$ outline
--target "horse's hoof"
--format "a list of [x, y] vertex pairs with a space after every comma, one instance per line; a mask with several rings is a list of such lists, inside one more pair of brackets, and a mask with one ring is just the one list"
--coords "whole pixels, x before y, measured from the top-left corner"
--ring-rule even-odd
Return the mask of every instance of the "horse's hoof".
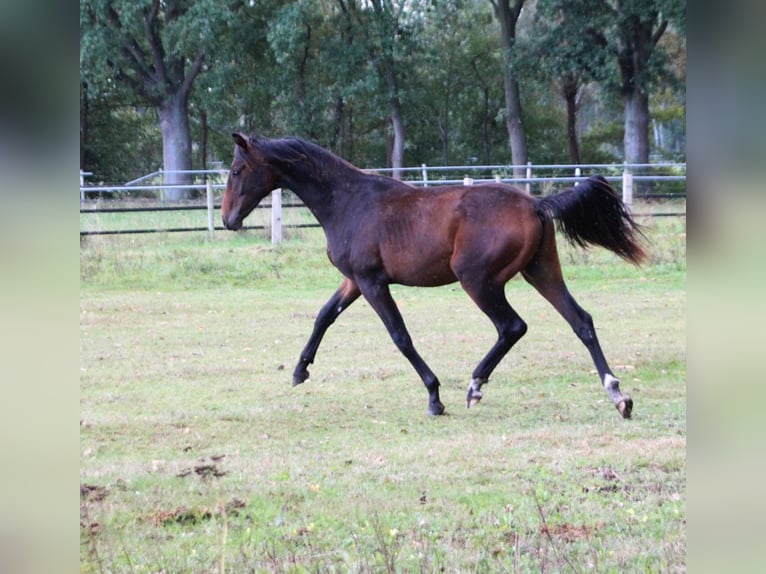
[[293, 378], [292, 385], [293, 387], [297, 386], [306, 381], [309, 377], [309, 372], [306, 370], [294, 373]]
[[483, 397], [483, 393], [480, 391], [472, 389], [474, 388], [469, 388], [466, 399], [467, 403], [467, 409], [479, 403]]
[[617, 403], [616, 406], [617, 410], [619, 411], [623, 418], [630, 420], [633, 406], [633, 400], [629, 397], [624, 397], [624, 399]]
[[437, 402], [439, 403], [429, 405], [427, 412], [428, 416], [439, 416], [444, 414], [445, 410], [444, 406], [441, 402]]
[[466, 402], [468, 410], [472, 406], [473, 406], [479, 403], [483, 397], [483, 394], [480, 389], [482, 385], [486, 384], [489, 381], [486, 379], [472, 379], [467, 391]]

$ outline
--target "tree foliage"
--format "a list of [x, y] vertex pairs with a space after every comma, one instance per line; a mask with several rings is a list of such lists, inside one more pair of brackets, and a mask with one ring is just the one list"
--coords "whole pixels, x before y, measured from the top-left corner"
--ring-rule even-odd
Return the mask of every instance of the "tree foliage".
[[[81, 43], [81, 81], [91, 89], [129, 95], [145, 105], [154, 107], [158, 113], [163, 146], [163, 166], [170, 176], [165, 181], [172, 184], [189, 182], [189, 176], [180, 172], [190, 170], [192, 145], [189, 124], [189, 99], [195, 81], [202, 71], [205, 60], [214, 46], [214, 40], [222, 31], [229, 11], [224, 4], [210, 0], [84, 0], [80, 5]], [[176, 198], [183, 196], [182, 190], [172, 190], [169, 195]]]
[[[651, 130], [646, 143], [657, 155], [683, 154], [685, 94], [685, 1], [679, 0], [294, 0], [81, 0], [81, 141], [83, 166], [101, 179], [129, 179], [161, 164], [158, 149], [173, 147], [172, 138], [188, 131], [187, 144], [177, 147], [175, 165], [202, 167], [217, 159], [227, 165], [231, 154], [230, 132], [238, 130], [309, 137], [362, 167], [429, 164], [516, 163], [521, 152], [510, 154], [511, 124], [520, 128], [529, 160], [538, 163], [634, 158], [628, 152], [637, 135], [625, 136], [629, 94], [639, 93]], [[515, 30], [508, 38], [499, 18], [503, 5], [516, 12]], [[508, 71], [519, 90], [509, 109]]]

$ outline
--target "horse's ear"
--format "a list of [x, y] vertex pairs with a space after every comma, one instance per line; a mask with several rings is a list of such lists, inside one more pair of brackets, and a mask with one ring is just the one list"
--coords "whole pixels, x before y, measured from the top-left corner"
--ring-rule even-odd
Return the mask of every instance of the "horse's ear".
[[236, 144], [244, 150], [247, 150], [249, 146], [248, 137], [241, 133], [237, 132], [232, 134], [232, 136]]

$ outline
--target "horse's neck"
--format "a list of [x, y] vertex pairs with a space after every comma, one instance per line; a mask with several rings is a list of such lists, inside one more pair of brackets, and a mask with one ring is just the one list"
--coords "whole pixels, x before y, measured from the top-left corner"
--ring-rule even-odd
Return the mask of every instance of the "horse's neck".
[[303, 179], [290, 177], [285, 178], [284, 187], [291, 189], [314, 214], [322, 225], [329, 222], [335, 214], [339, 202], [351, 195], [358, 188], [352, 184], [356, 178], [365, 177], [362, 173], [355, 170], [348, 170], [342, 169], [332, 174]]
[[294, 192], [316, 217], [320, 224], [324, 225], [332, 216], [334, 212], [333, 183], [327, 181], [310, 179], [305, 181], [293, 178], [286, 178], [282, 185]]

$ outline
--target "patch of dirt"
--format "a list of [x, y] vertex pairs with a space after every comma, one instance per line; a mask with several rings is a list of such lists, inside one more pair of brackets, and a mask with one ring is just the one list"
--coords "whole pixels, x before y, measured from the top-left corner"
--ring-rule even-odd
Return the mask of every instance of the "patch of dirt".
[[200, 464], [185, 468], [175, 475], [180, 478], [189, 476], [193, 473], [204, 479], [208, 479], [212, 477], [219, 478], [225, 476], [228, 472], [219, 467], [218, 463], [227, 457], [224, 453], [223, 455], [213, 455], [209, 457], [205, 457], [198, 459]]
[[617, 492], [622, 490], [629, 491], [630, 487], [624, 483], [615, 470], [610, 467], [599, 467], [590, 469], [591, 473], [598, 482], [591, 485], [583, 485], [582, 489], [585, 494], [592, 492], [599, 493], [610, 493]]
[[86, 484], [80, 484], [80, 495], [81, 503], [85, 501], [100, 502], [109, 494], [109, 489], [105, 486]]
[[565, 523], [554, 525], [543, 524], [540, 528], [540, 533], [552, 538], [556, 538], [568, 542], [573, 542], [580, 539], [588, 539], [596, 532], [603, 528], [604, 524], [600, 523], [593, 526], [585, 525], [576, 525]]
[[204, 507], [190, 508], [180, 506], [171, 510], [159, 510], [150, 514], [146, 517], [148, 522], [159, 525], [169, 525], [174, 523], [183, 524], [197, 524], [201, 522], [206, 521], [213, 517], [213, 513]]
[[99, 534], [102, 530], [102, 525], [95, 521], [89, 521], [81, 519], [80, 522], [80, 529], [87, 531], [89, 536], [95, 536]]
[[88, 504], [92, 502], [100, 502], [104, 500], [109, 493], [109, 489], [104, 486], [81, 483], [80, 488], [80, 528], [85, 531], [91, 536], [95, 536], [102, 531], [102, 525], [96, 521], [91, 519], [88, 508]]
[[223, 506], [218, 506], [212, 509], [205, 507], [190, 507], [180, 506], [170, 510], [158, 510], [147, 515], [145, 519], [152, 524], [166, 526], [174, 524], [193, 525], [210, 520], [215, 517], [227, 515], [230, 516], [238, 516], [239, 510], [245, 507], [245, 503], [236, 497]]

